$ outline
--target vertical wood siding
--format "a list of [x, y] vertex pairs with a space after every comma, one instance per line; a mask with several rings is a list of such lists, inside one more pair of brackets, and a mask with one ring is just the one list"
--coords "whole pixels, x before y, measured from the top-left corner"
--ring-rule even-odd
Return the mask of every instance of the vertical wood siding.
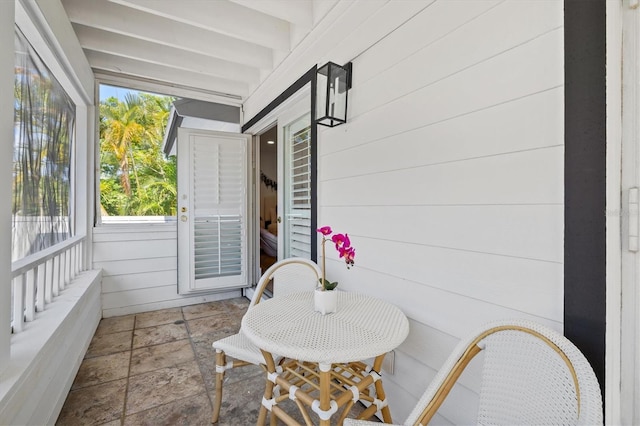
[[178, 294], [177, 285], [177, 232], [176, 223], [156, 224], [133, 223], [122, 225], [105, 225], [94, 229], [93, 248], [93, 268], [103, 269], [102, 294], [103, 317], [107, 317], [187, 305], [240, 296], [241, 290], [235, 290], [206, 295], [184, 296]]
[[[348, 124], [331, 129], [320, 128], [318, 147], [319, 223], [349, 233], [357, 252], [356, 267], [348, 271], [334, 256], [328, 255], [328, 271], [343, 289], [365, 292], [399, 305], [411, 320], [411, 335], [396, 352], [395, 375], [385, 375], [395, 422], [402, 421], [459, 339], [483, 322], [514, 317], [531, 319], [561, 331], [563, 318], [564, 146], [563, 1], [448, 1], [424, 2], [422, 10], [409, 9], [400, 2], [379, 3], [379, 13], [374, 12], [337, 46], [327, 50], [326, 59], [342, 58], [353, 48], [353, 88], [349, 95]], [[474, 422], [479, 384], [471, 369], [440, 412], [440, 421], [467, 424]], [[382, 13], [398, 26], [382, 37], [374, 30]]]

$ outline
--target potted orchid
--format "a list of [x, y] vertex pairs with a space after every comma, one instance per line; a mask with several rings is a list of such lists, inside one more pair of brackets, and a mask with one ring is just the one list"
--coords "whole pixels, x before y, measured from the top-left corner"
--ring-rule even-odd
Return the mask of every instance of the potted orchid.
[[315, 310], [323, 314], [335, 312], [337, 305], [337, 297], [336, 293], [332, 291], [337, 287], [338, 283], [329, 281], [326, 277], [326, 252], [325, 245], [330, 240], [335, 246], [340, 258], [344, 259], [346, 265], [348, 269], [354, 265], [355, 251], [351, 244], [348, 234], [341, 234], [337, 233], [332, 235], [333, 231], [328, 225], [317, 229], [318, 233], [322, 234], [322, 275], [319, 281], [320, 285], [315, 294]]
[[326, 269], [325, 260], [326, 256], [325, 245], [329, 238], [327, 237], [331, 236], [331, 241], [335, 244], [335, 247], [339, 254], [339, 257], [344, 259], [348, 269], [354, 265], [355, 251], [351, 244], [348, 234], [341, 234], [337, 233], [330, 236], [333, 232], [330, 226], [324, 226], [317, 229], [317, 232], [322, 234], [322, 240], [321, 244], [322, 248], [322, 275], [320, 282], [323, 291], [326, 290], [332, 290], [336, 288], [339, 282], [331, 282], [326, 279]]

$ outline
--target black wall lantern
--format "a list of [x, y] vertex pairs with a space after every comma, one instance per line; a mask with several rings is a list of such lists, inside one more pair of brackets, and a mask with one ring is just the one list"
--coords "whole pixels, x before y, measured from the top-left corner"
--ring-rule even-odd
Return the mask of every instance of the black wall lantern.
[[330, 127], [334, 127], [341, 124], [346, 123], [347, 111], [347, 97], [348, 91], [351, 87], [352, 62], [342, 66], [338, 65], [332, 62], [328, 62], [317, 70], [317, 88], [316, 95], [317, 99], [316, 118], [316, 123], [322, 125]]

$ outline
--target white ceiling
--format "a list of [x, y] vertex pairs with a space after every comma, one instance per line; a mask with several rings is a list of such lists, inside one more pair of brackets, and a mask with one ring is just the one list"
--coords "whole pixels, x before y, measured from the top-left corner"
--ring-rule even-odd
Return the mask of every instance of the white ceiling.
[[94, 74], [120, 77], [229, 97], [242, 102], [255, 89], [312, 29], [322, 15], [334, 4], [336, 0], [61, 0]]

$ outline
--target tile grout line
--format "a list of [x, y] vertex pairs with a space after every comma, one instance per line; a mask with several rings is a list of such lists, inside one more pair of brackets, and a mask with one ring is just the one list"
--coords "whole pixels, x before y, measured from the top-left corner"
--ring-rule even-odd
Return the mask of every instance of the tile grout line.
[[133, 342], [136, 328], [137, 316], [138, 315], [134, 315], [133, 327], [131, 335], [130, 346], [130, 354], [128, 367], [126, 381], [125, 392], [121, 420], [120, 425], [124, 426], [126, 413], [127, 403], [129, 388], [129, 382], [131, 374], [131, 369], [133, 350]]
[[[207, 387], [207, 383], [205, 379], [204, 367], [199, 360], [194, 341], [193, 340], [191, 330], [188, 322], [185, 318], [185, 326], [187, 330], [189, 340], [194, 356], [203, 384], [206, 396], [210, 407], [213, 413], [213, 404], [211, 399], [209, 390]], [[184, 307], [181, 307], [181, 312], [184, 319]], [[225, 305], [223, 305], [227, 314], [228, 312]]]

